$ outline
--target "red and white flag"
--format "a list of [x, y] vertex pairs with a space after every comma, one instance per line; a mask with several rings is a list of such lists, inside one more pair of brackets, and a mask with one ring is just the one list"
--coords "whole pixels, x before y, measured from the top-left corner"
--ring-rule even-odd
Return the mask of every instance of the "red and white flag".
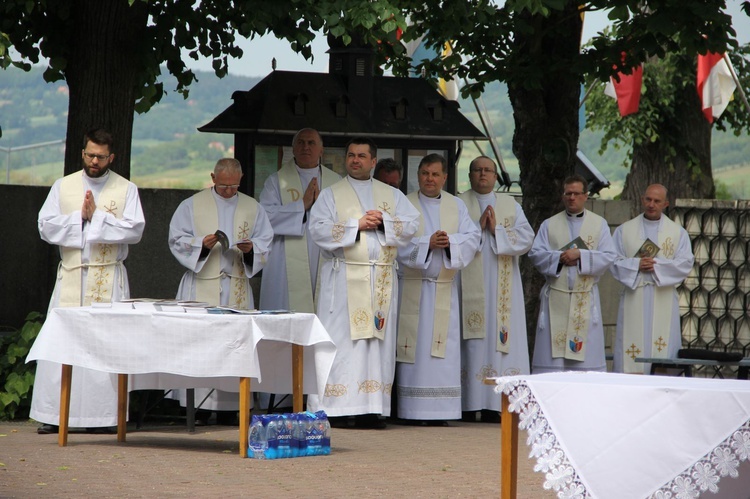
[[701, 108], [706, 119], [711, 123], [723, 113], [731, 99], [736, 85], [727, 61], [723, 54], [708, 52], [704, 55], [698, 55], [697, 74], [697, 89], [701, 104]]
[[618, 83], [612, 76], [605, 87], [605, 94], [617, 100], [619, 111], [622, 117], [638, 112], [641, 94], [641, 90], [643, 73], [643, 66], [639, 65], [637, 68], [633, 68], [631, 74], [627, 75], [622, 73], [618, 73], [620, 81]]

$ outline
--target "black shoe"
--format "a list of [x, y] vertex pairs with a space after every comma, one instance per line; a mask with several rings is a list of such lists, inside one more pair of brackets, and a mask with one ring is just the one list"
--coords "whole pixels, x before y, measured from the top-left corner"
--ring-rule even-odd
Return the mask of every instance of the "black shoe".
[[85, 429], [86, 433], [93, 434], [117, 434], [117, 427], [115, 426], [113, 427], [88, 427]]
[[406, 419], [400, 418], [392, 422], [396, 424], [398, 424], [408, 426], [426, 426], [426, 421], [422, 420], [410, 419]]
[[195, 412], [194, 426], [208, 426], [212, 413], [211, 411], [201, 409], [197, 409]]
[[332, 428], [348, 428], [348, 416], [330, 417], [329, 415], [328, 420]]
[[386, 423], [384, 419], [380, 419], [377, 414], [364, 414], [362, 415], [356, 415], [354, 419], [354, 424], [355, 428], [362, 429], [386, 429]]
[[425, 422], [424, 420], [424, 425], [428, 427], [448, 427], [450, 426], [448, 422], [444, 420], [426, 420]]
[[59, 428], [57, 425], [43, 424], [37, 428], [37, 433], [40, 434], [56, 434], [59, 432]]
[[216, 411], [216, 424], [223, 426], [238, 426], [238, 413], [233, 411]]
[[482, 409], [481, 412], [480, 420], [484, 423], [499, 424], [501, 419], [499, 411], [487, 410]]
[[476, 422], [477, 420], [476, 415], [476, 411], [463, 411], [461, 420], [464, 422]]

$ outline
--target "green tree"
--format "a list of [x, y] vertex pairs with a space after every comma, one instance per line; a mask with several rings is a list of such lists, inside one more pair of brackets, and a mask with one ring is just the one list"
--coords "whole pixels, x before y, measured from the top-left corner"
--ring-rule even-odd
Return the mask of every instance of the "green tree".
[[[648, 59], [679, 51], [693, 56], [706, 50], [723, 51], [729, 46], [736, 46], [730, 16], [724, 13], [725, 1], [691, 0], [677, 3], [667, 0], [649, 1], [647, 10], [639, 10], [641, 3], [624, 0], [595, 0], [585, 3], [562, 0], [508, 0], [501, 7], [488, 0], [444, 0], [440, 9], [415, 9], [410, 18], [420, 26], [428, 27], [426, 39], [435, 45], [447, 40], [453, 40], [454, 55], [444, 59], [436, 59], [423, 65], [432, 73], [446, 75], [456, 74], [474, 82], [463, 89], [467, 93], [479, 93], [488, 82], [497, 80], [507, 82], [515, 123], [513, 150], [518, 159], [526, 213], [535, 228], [559, 207], [558, 198], [548, 194], [558, 190], [562, 179], [573, 171], [578, 138], [578, 103], [580, 99], [580, 85], [586, 77], [605, 81], [618, 71], [626, 71]], [[613, 36], [597, 35], [587, 47], [579, 47], [582, 25], [581, 14], [610, 8], [609, 17], [614, 27]], [[407, 39], [422, 33], [419, 29], [405, 35]]]
[[[448, 77], [455, 74], [475, 82], [463, 89], [467, 93], [479, 93], [488, 82], [497, 80], [507, 82], [515, 123], [513, 150], [519, 162], [524, 211], [535, 230], [547, 218], [560, 209], [559, 193], [562, 179], [574, 171], [579, 128], [578, 107], [580, 88], [586, 74], [605, 82], [618, 71], [628, 71], [650, 57], [664, 57], [666, 53], [681, 52], [692, 55], [705, 51], [724, 52], [728, 45], [736, 47], [735, 34], [731, 27], [731, 17], [724, 13], [725, 2], [721, 0], [652, 0], [647, 3], [648, 9], [640, 9], [644, 2], [628, 0], [593, 0], [584, 3], [567, 0], [508, 0], [499, 6], [488, 0], [443, 0], [439, 9], [419, 9], [420, 2], [414, 1], [410, 20], [428, 29], [426, 37], [428, 43], [437, 46], [447, 40], [453, 40], [454, 54], [444, 59], [436, 59], [423, 65], [427, 70]], [[615, 37], [596, 36], [588, 47], [579, 48], [582, 26], [581, 14], [611, 8], [608, 15], [614, 26]], [[527, 308], [527, 323], [533, 328], [538, 310], [538, 294], [543, 281], [524, 259], [523, 263]], [[410, 35], [407, 29], [406, 38], [416, 37], [422, 30], [417, 29]]]
[[[640, 197], [650, 183], [661, 183], [669, 189], [671, 203], [676, 198], [717, 198], [712, 171], [711, 150], [712, 126], [702, 114], [696, 86], [696, 56], [683, 53], [667, 53], [663, 58], [654, 57], [644, 63], [644, 76], [639, 112], [621, 118], [614, 100], [599, 91], [592, 92], [587, 105], [587, 126], [604, 131], [599, 151], [605, 151], [609, 145], [627, 150], [626, 165], [629, 169], [621, 199], [632, 201], [634, 210], [638, 210]], [[750, 115], [740, 98], [731, 102], [722, 116], [714, 122], [717, 129], [723, 131], [729, 128], [737, 135], [750, 128]], [[740, 76], [740, 82], [744, 88], [750, 87], [750, 79], [747, 75], [749, 46], [744, 46], [732, 52], [733, 65]]]
[[[242, 50], [234, 44], [237, 36], [248, 38], [269, 33], [289, 41], [291, 47], [307, 57], [311, 56], [310, 43], [319, 29], [349, 42], [353, 34], [375, 46], [378, 40], [395, 40], [396, 26], [405, 27], [404, 17], [389, 1], [351, 2], [344, 0], [303, 0], [231, 2], [219, 0], [53, 0], [32, 3], [25, 0], [5, 0], [0, 7], [0, 66], [5, 68], [12, 64], [27, 69], [43, 57], [50, 61], [44, 77], [47, 81], [66, 80], [70, 91], [65, 162], [65, 174], [80, 170], [81, 138], [87, 129], [97, 126], [107, 127], [115, 135], [117, 159], [112, 168], [128, 178], [130, 173], [130, 152], [134, 111], [145, 112], [163, 96], [164, 88], [159, 80], [162, 63], [177, 80], [177, 91], [186, 95], [195, 77], [182, 60], [181, 49], [187, 49], [191, 58], [210, 57], [218, 77], [227, 74], [227, 57], [242, 57]], [[404, 51], [399, 44], [382, 44], [383, 57]], [[13, 61], [8, 51], [11, 45], [21, 54], [23, 61]]]

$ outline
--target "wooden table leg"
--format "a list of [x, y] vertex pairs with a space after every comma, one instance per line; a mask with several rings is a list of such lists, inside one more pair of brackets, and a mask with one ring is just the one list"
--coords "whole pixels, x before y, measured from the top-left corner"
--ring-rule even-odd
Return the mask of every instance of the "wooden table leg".
[[293, 412], [301, 412], [303, 409], [303, 345], [292, 344], [292, 378], [293, 400]]
[[239, 445], [239, 449], [240, 457], [246, 458], [247, 456], [249, 440], [250, 408], [251, 382], [249, 377], [241, 377], [239, 383], [239, 400], [240, 404], [239, 411], [240, 438]]
[[195, 392], [194, 388], [187, 388], [186, 391], [186, 411], [187, 429], [189, 433], [195, 433], [195, 416], [196, 412], [195, 405]]
[[518, 415], [509, 410], [509, 402], [507, 394], [502, 394], [501, 437], [501, 499], [515, 499], [517, 495], [518, 446]]
[[128, 401], [128, 374], [118, 374], [118, 405], [117, 428], [117, 442], [126, 442], [127, 411]]
[[70, 403], [70, 396], [72, 376], [72, 366], [70, 365], [63, 364], [61, 374], [61, 384], [60, 407], [59, 422], [58, 445], [62, 447], [67, 445], [68, 430]]

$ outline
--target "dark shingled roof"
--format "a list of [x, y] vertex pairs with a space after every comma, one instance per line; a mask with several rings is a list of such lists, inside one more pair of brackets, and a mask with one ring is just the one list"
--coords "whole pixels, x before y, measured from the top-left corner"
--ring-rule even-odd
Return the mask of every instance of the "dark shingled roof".
[[354, 86], [349, 90], [346, 76], [329, 74], [285, 71], [274, 71], [248, 91], [235, 91], [232, 96], [234, 103], [207, 124], [199, 128], [200, 132], [234, 133], [295, 134], [300, 128], [313, 127], [327, 135], [356, 136], [463, 140], [486, 140], [486, 136], [461, 114], [458, 103], [444, 98], [424, 78], [371, 77], [372, 91], [369, 99], [366, 79], [351, 80]]

